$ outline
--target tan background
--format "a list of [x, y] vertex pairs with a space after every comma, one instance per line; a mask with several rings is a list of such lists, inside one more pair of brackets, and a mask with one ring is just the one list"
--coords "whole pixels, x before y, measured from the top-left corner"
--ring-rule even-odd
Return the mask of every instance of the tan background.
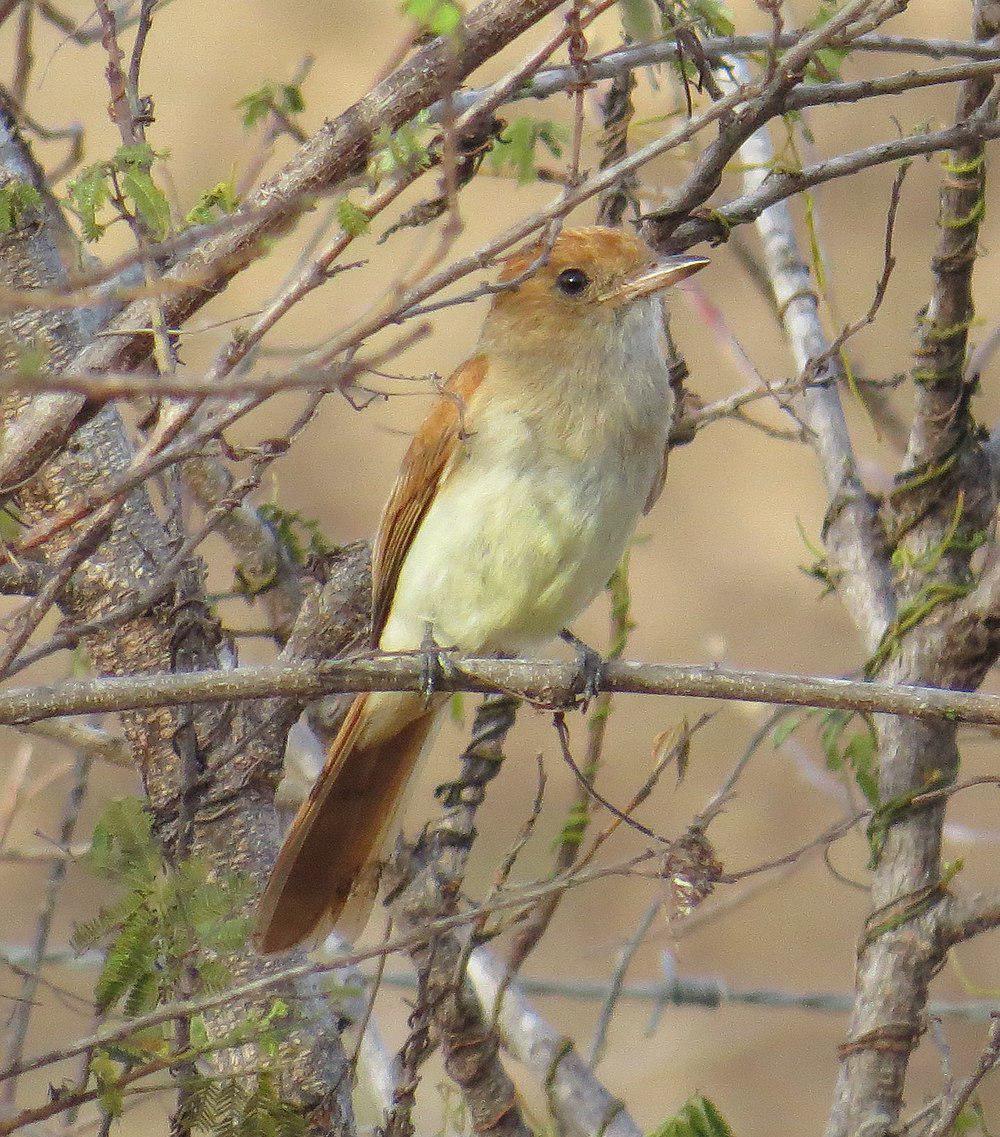
[[[815, 538], [824, 504], [810, 452], [725, 423], [674, 456], [664, 498], [643, 525], [634, 560], [634, 657], [836, 674], [858, 665], [860, 648], [836, 599], [818, 600], [818, 586], [796, 567], [809, 559], [795, 521]], [[362, 94], [402, 33], [396, 5], [388, 0], [306, 0], [215, 5], [177, 0], [158, 14], [146, 57], [144, 88], [156, 98], [155, 146], [167, 150], [176, 197], [185, 211], [202, 189], [239, 171], [251, 150], [232, 105], [263, 80], [289, 77], [307, 52], [315, 55], [303, 121], [311, 130]], [[846, 1021], [843, 1015], [758, 1008], [668, 1009], [655, 1035], [645, 1036], [648, 1007], [625, 1003], [618, 1014], [600, 1074], [647, 1128], [669, 1115], [696, 1089], [711, 1094], [739, 1134], [814, 1133], [823, 1125]], [[681, 975], [720, 977], [733, 986], [847, 992], [866, 898], [815, 863], [675, 946]], [[369, 535], [409, 431], [426, 405], [423, 393], [360, 414], [332, 397], [290, 457], [280, 463], [266, 493], [317, 518], [332, 541]], [[732, 806], [712, 830], [727, 866], [734, 869], [781, 853], [809, 838], [837, 816], [838, 802], [815, 785], [822, 757], [807, 732], [799, 756], [762, 749]], [[475, 896], [527, 812], [534, 789], [534, 753], [543, 750], [550, 778], [545, 813], [521, 866], [525, 878], [544, 871], [572, 786], [545, 719], [528, 713], [509, 748], [510, 758], [484, 809], [469, 891]], [[878, 325], [855, 341], [860, 368], [884, 377], [907, 368], [915, 314], [928, 295], [938, 163], [918, 160], [906, 185], [897, 235], [900, 262]], [[891, 174], [885, 169], [821, 190], [817, 199], [840, 319], [856, 318], [867, 306], [881, 266], [882, 232]], [[649, 884], [622, 881], [572, 894], [527, 971], [538, 976], [601, 978], [651, 897]], [[87, 123], [89, 160], [107, 155], [118, 141], [104, 113], [107, 100], [100, 47], [80, 51], [45, 28], [39, 37], [30, 107], [47, 124], [77, 118]], [[371, 266], [333, 283], [283, 322], [274, 339], [283, 346], [314, 342], [363, 312], [398, 266], [407, 266], [429, 238], [419, 233], [356, 246]], [[695, 744], [689, 778], [677, 791], [667, 777], [643, 817], [662, 831], [680, 830], [717, 784], [762, 718], [759, 708], [723, 706]], [[637, 698], [620, 700], [610, 726], [603, 788], [614, 800], [624, 801], [648, 772], [652, 737], [703, 705]], [[766, 377], [786, 376], [791, 362], [767, 310], [724, 247], [700, 279]], [[821, 151], [858, 146], [922, 122], [947, 122], [953, 94], [942, 91], [813, 114]], [[552, 189], [481, 176], [462, 197], [462, 250], [472, 249], [500, 227], [552, 198]], [[674, 324], [698, 393], [710, 400], [746, 384], [682, 297], [674, 297]], [[462, 306], [437, 318], [438, 334], [399, 364], [409, 374], [449, 370], [473, 348], [482, 308]], [[254, 309], [289, 265], [295, 240], [284, 243], [195, 321], [195, 327]], [[935, 985], [935, 997], [956, 998], [996, 983], [995, 939], [960, 948]], [[0, 867], [8, 938], [27, 941], [44, 876], [38, 869]], [[914, 0], [911, 13], [892, 24], [898, 32], [965, 36], [968, 4]], [[45, 995], [30, 1036], [33, 1049], [87, 1030], [87, 1017]], [[460, 735], [450, 730], [412, 798], [407, 825], [417, 827], [431, 808], [431, 788], [447, 775]], [[14, 842], [53, 831], [67, 783], [65, 772], [19, 820]], [[597, 1011], [594, 1005], [545, 998], [541, 1006], [556, 1026], [587, 1045]], [[967, 859], [960, 881], [966, 887], [994, 878], [995, 844], [949, 843], [948, 856]], [[64, 944], [72, 918], [91, 911], [94, 885], [73, 868], [52, 942]], [[891, 473], [897, 456], [850, 407], [875, 484]], [[978, 267], [979, 339], [998, 317], [996, 261], [987, 255]], [[127, 776], [100, 770], [80, 829], [84, 836], [105, 799], [136, 789]], [[939, 1089], [939, 1055], [926, 1043], [912, 1064], [911, 1101]], [[673, 938], [661, 923], [634, 963], [632, 978], [653, 980]], [[953, 817], [984, 830], [996, 826], [995, 802], [984, 793], [956, 800]], [[947, 1022], [957, 1071], [966, 1069], [982, 1042], [984, 1027]], [[864, 841], [854, 836], [834, 849], [832, 860], [848, 876], [864, 879]], [[221, 342], [218, 329], [185, 338], [182, 358], [194, 370]], [[977, 734], [965, 746], [967, 773], [992, 770], [995, 744]], [[684, 153], [647, 170], [650, 186], [670, 186], [692, 157]], [[594, 645], [604, 643], [607, 610], [601, 601], [577, 629]], [[402, 1003], [389, 994], [381, 1021], [394, 1044], [403, 1037]], [[287, 407], [263, 413], [243, 435], [282, 433]], [[41, 776], [67, 760], [65, 753], [38, 744], [32, 771]], [[990, 371], [976, 407], [988, 424], [1000, 410]], [[442, 1101], [432, 1090], [421, 1107], [424, 1132], [440, 1128]], [[673, 95], [646, 90], [641, 110], [652, 117], [673, 106]], [[851, 75], [910, 65], [872, 57], [849, 65]], [[760, 16], [751, 0], [735, 3], [741, 29], [759, 27]], [[614, 24], [607, 21], [591, 40], [596, 49], [614, 43]], [[22, 743], [8, 731], [0, 743], [4, 765]], [[12, 974], [0, 970], [0, 1000], [17, 990]], [[565, 117], [565, 99], [552, 99], [539, 114]], [[997, 242], [990, 218], [981, 236], [984, 253]], [[250, 627], [254, 615], [233, 607], [231, 623]], [[85, 992], [86, 979], [65, 973], [58, 978]], [[143, 1121], [163, 1120], [165, 1107], [151, 1105]], [[431, 1090], [442, 1074], [432, 1063], [424, 1086]], [[231, 580], [215, 555], [217, 586]], [[521, 1079], [536, 1108], [542, 1100], [530, 1081]], [[538, 33], [504, 56], [516, 60]], [[113, 233], [106, 244], [109, 254], [126, 239]], [[3, 28], [3, 48], [9, 60], [11, 31]], [[146, 1130], [130, 1118], [123, 1132]]]

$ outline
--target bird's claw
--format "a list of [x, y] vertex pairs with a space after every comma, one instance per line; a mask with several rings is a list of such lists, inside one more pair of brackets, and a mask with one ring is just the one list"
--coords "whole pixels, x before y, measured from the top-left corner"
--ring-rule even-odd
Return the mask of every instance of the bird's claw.
[[580, 689], [576, 696], [581, 709], [586, 710], [589, 702], [600, 694], [603, 687], [606, 663], [601, 655], [567, 629], [560, 632], [560, 638], [573, 647], [576, 653], [580, 676]]
[[443, 649], [435, 640], [431, 626], [427, 624], [420, 647], [421, 657], [421, 668], [420, 689], [425, 705], [429, 705], [433, 696], [436, 692], [439, 681], [449, 669], [447, 658], [450, 651], [455, 649]]

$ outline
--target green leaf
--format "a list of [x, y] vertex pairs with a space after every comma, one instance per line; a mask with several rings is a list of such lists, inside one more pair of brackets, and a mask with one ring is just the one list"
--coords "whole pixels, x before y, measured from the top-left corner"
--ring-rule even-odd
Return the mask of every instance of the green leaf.
[[110, 198], [109, 177], [108, 166], [104, 163], [99, 163], [84, 169], [68, 186], [68, 204], [81, 220], [84, 237], [88, 242], [96, 240], [103, 234], [105, 226], [98, 222], [97, 215]]
[[457, 33], [461, 25], [463, 14], [460, 5], [453, 0], [403, 0], [402, 9], [405, 15], [412, 19], [426, 31], [438, 36], [451, 37]]
[[338, 222], [345, 233], [352, 237], [358, 237], [366, 233], [370, 225], [370, 218], [366, 212], [349, 198], [345, 196], [337, 204], [337, 214]]
[[539, 120], [526, 116], [521, 116], [513, 121], [502, 133], [491, 151], [490, 162], [495, 172], [502, 172], [508, 169], [514, 172], [517, 182], [522, 185], [534, 181], [537, 177], [536, 150], [540, 142], [555, 158], [562, 154], [562, 142], [565, 136], [565, 130], [552, 122]]
[[42, 197], [35, 187], [20, 179], [13, 178], [0, 188], [0, 233], [10, 232], [21, 218], [30, 210], [42, 205]]
[[274, 87], [270, 83], [265, 85], [239, 99], [235, 106], [243, 112], [242, 117], [243, 126], [247, 129], [251, 129], [269, 113], [274, 105]]
[[298, 84], [279, 84], [269, 82], [239, 99], [235, 105], [237, 109], [242, 110], [242, 122], [245, 128], [251, 129], [273, 111], [289, 116], [302, 112], [305, 108], [305, 103], [301, 88]]
[[282, 84], [279, 89], [279, 97], [277, 101], [277, 108], [287, 115], [297, 114], [305, 110], [305, 103], [300, 84]]
[[139, 143], [132, 145], [122, 145], [116, 151], [111, 163], [117, 170], [124, 170], [131, 167], [138, 167], [146, 170], [150, 169], [155, 158], [167, 156], [165, 152], [157, 152], [147, 143]]
[[373, 136], [372, 154], [368, 166], [369, 177], [376, 184], [385, 176], [401, 171], [410, 172], [423, 168], [430, 163], [430, 152], [425, 138], [429, 127], [427, 112], [423, 110], [412, 120], [393, 132], [385, 126], [380, 127]]
[[239, 200], [232, 182], [222, 181], [210, 189], [203, 191], [197, 202], [185, 217], [185, 223], [189, 225], [209, 224], [221, 216], [233, 213], [239, 205]]
[[128, 165], [122, 176], [121, 187], [124, 196], [133, 206], [137, 215], [142, 219], [150, 233], [157, 240], [162, 240], [170, 230], [170, 208], [165, 194], [154, 182], [148, 170], [138, 165]]
[[775, 725], [772, 736], [772, 745], [775, 749], [779, 749], [791, 736], [798, 728], [807, 716], [803, 714], [788, 714]]
[[618, 4], [623, 30], [629, 38], [638, 42], [648, 42], [658, 37], [658, 23], [651, 0], [618, 0]]
[[449, 717], [453, 723], [459, 726], [463, 726], [465, 721], [465, 713], [463, 693], [455, 691], [449, 698]]
[[[803, 73], [806, 83], [824, 83], [841, 79], [841, 65], [850, 54], [850, 48], [825, 46], [819, 48], [813, 55]], [[834, 0], [821, 0], [817, 13], [809, 24], [810, 29], [818, 29], [827, 23], [839, 10], [840, 5]]]
[[691, 19], [710, 34], [718, 36], [730, 36], [734, 34], [736, 29], [732, 16], [726, 5], [719, 0], [687, 0], [686, 6]]
[[694, 1094], [685, 1104], [679, 1113], [656, 1128], [649, 1137], [733, 1137], [732, 1130], [713, 1103], [706, 1097], [700, 1094]]

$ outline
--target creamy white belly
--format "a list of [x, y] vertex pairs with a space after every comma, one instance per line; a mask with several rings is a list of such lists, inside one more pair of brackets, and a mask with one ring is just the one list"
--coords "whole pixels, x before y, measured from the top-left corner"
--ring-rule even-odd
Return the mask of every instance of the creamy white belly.
[[552, 451], [533, 441], [524, 422], [508, 421], [482, 425], [464, 447], [415, 535], [402, 567], [391, 611], [379, 644], [387, 651], [418, 648], [429, 627], [439, 645], [467, 650], [521, 650], [552, 637], [574, 620], [602, 589], [619, 562], [659, 470], [666, 431], [661, 422], [641, 435], [602, 444], [598, 438], [584, 460]]

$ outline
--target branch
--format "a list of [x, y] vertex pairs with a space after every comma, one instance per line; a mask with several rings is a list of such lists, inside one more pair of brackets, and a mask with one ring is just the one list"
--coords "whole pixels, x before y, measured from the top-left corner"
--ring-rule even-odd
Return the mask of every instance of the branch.
[[[193, 672], [140, 674], [68, 681], [34, 687], [8, 688], [0, 693], [0, 725], [18, 725], [62, 715], [128, 711], [193, 703], [217, 703], [277, 698], [305, 701], [329, 694], [369, 691], [421, 691], [426, 683], [426, 658], [418, 653], [374, 653], [348, 659], [285, 663]], [[851, 710], [859, 713], [900, 715], [925, 720], [1000, 726], [1000, 695], [835, 678], [804, 676], [724, 668], [615, 661], [608, 663], [599, 690], [615, 693], [691, 697]], [[460, 655], [446, 657], [446, 666], [435, 682], [435, 691], [510, 692], [545, 707], [558, 708], [574, 705], [586, 679], [577, 662], [490, 658]]]
[[[928, 464], [942, 461], [966, 440], [972, 426], [967, 404], [979, 376], [965, 376], [965, 359], [969, 327], [973, 317], [972, 278], [982, 217], [985, 211], [985, 138], [997, 136], [984, 131], [956, 140], [949, 148], [953, 151], [945, 165], [946, 177], [941, 189], [938, 223], [940, 234], [932, 261], [934, 288], [931, 300], [919, 323], [919, 343], [915, 353], [917, 364], [911, 373], [916, 385], [916, 409], [905, 464], [917, 472]], [[981, 76], [967, 79], [960, 94], [956, 117], [960, 123], [977, 118], [984, 126], [996, 126], [997, 108], [993, 77]], [[977, 0], [974, 9], [974, 31], [977, 39], [990, 42], [1000, 29], [1000, 5], [994, 0]]]
[[726, 240], [731, 229], [739, 225], [755, 221], [769, 208], [811, 187], [885, 164], [1000, 137], [1000, 124], [975, 117], [957, 125], [937, 131], [913, 135], [877, 144], [828, 159], [793, 172], [779, 173], [772, 171], [773, 157], [757, 178], [749, 180], [753, 187], [750, 191], [711, 212], [709, 216], [692, 218], [680, 224], [664, 247], [664, 251], [680, 251], [704, 240], [716, 243]]
[[1000, 1059], [1000, 1017], [994, 1017], [987, 1044], [982, 1053], [973, 1072], [949, 1093], [942, 1102], [939, 1116], [934, 1124], [926, 1133], [926, 1137], [945, 1137], [956, 1132], [956, 1123], [962, 1110], [985, 1077], [995, 1069]]
[[537, 1012], [519, 990], [519, 982], [507, 983], [505, 965], [485, 949], [479, 948], [472, 953], [467, 966], [467, 974], [488, 1021], [496, 1021], [506, 1048], [531, 1071], [546, 1089], [550, 1109], [560, 1132], [572, 1137], [641, 1137], [642, 1131], [621, 1102], [610, 1094], [564, 1036], [552, 1028]]
[[[471, 739], [461, 757], [457, 779], [438, 788], [445, 807], [437, 822], [425, 828], [414, 846], [398, 847], [389, 867], [388, 904], [394, 925], [404, 931], [418, 931], [455, 911], [476, 831], [474, 820], [489, 781], [499, 772], [503, 758], [502, 746], [516, 714], [517, 700], [503, 695], [485, 699], [477, 713]], [[420, 978], [415, 1016], [425, 1016], [439, 1032], [446, 1071], [460, 1088], [476, 1132], [486, 1131], [499, 1137], [529, 1137], [530, 1132], [521, 1111], [513, 1083], [499, 1059], [496, 1031], [463, 983], [468, 949], [465, 939], [453, 931], [434, 935], [415, 945], [410, 953]], [[409, 1116], [418, 1074], [416, 1064], [426, 1051], [415, 1052], [413, 1069], [404, 1069], [404, 1084], [385, 1126], [386, 1133], [413, 1132]]]
[[[850, 82], [836, 81], [796, 88], [788, 93], [783, 104], [787, 110], [857, 101], [929, 86], [961, 82], [978, 75], [993, 75], [1000, 69], [1000, 61], [977, 43], [958, 43], [953, 46], [969, 51], [966, 62], [922, 71], [914, 69], [892, 75]], [[677, 61], [677, 44], [672, 41], [625, 47], [607, 52], [588, 61], [588, 79], [593, 80], [613, 80], [626, 73], [660, 63]], [[529, 100], [542, 100], [571, 89], [577, 80], [572, 67], [546, 67], [510, 93], [501, 104]], [[773, 37], [747, 36], [703, 39], [700, 44], [708, 61], [721, 63], [735, 56], [752, 52], [732, 49], [732, 43], [758, 43], [757, 50], [774, 46]], [[922, 41], [875, 35], [855, 39], [836, 37], [830, 42], [833, 47], [842, 42], [854, 49], [873, 51], [891, 50], [883, 45], [888, 41], [917, 44]], [[481, 99], [493, 93], [494, 87], [459, 92], [455, 99], [457, 111], [475, 107]], [[789, 47], [800, 37], [789, 34], [779, 38], [778, 46]], [[435, 103], [428, 115], [436, 121], [444, 108]], [[935, 42], [946, 43], [950, 41], [927, 41], [930, 55], [936, 55]]]
[[[758, 223], [766, 267], [799, 371], [827, 381], [822, 386], [809, 385], [791, 400], [807, 421], [831, 505], [824, 538], [837, 579], [839, 592], [872, 651], [896, 614], [889, 560], [873, 502], [862, 485], [839, 394], [839, 381], [843, 378], [839, 356], [831, 356], [819, 315], [818, 299], [809, 271], [798, 249], [792, 217], [787, 204], [777, 201], [759, 214]], [[760, 129], [739, 150], [747, 169], [744, 180], [749, 197], [768, 194], [774, 154], [769, 132]], [[746, 79], [745, 64], [734, 64], [735, 79]]]

